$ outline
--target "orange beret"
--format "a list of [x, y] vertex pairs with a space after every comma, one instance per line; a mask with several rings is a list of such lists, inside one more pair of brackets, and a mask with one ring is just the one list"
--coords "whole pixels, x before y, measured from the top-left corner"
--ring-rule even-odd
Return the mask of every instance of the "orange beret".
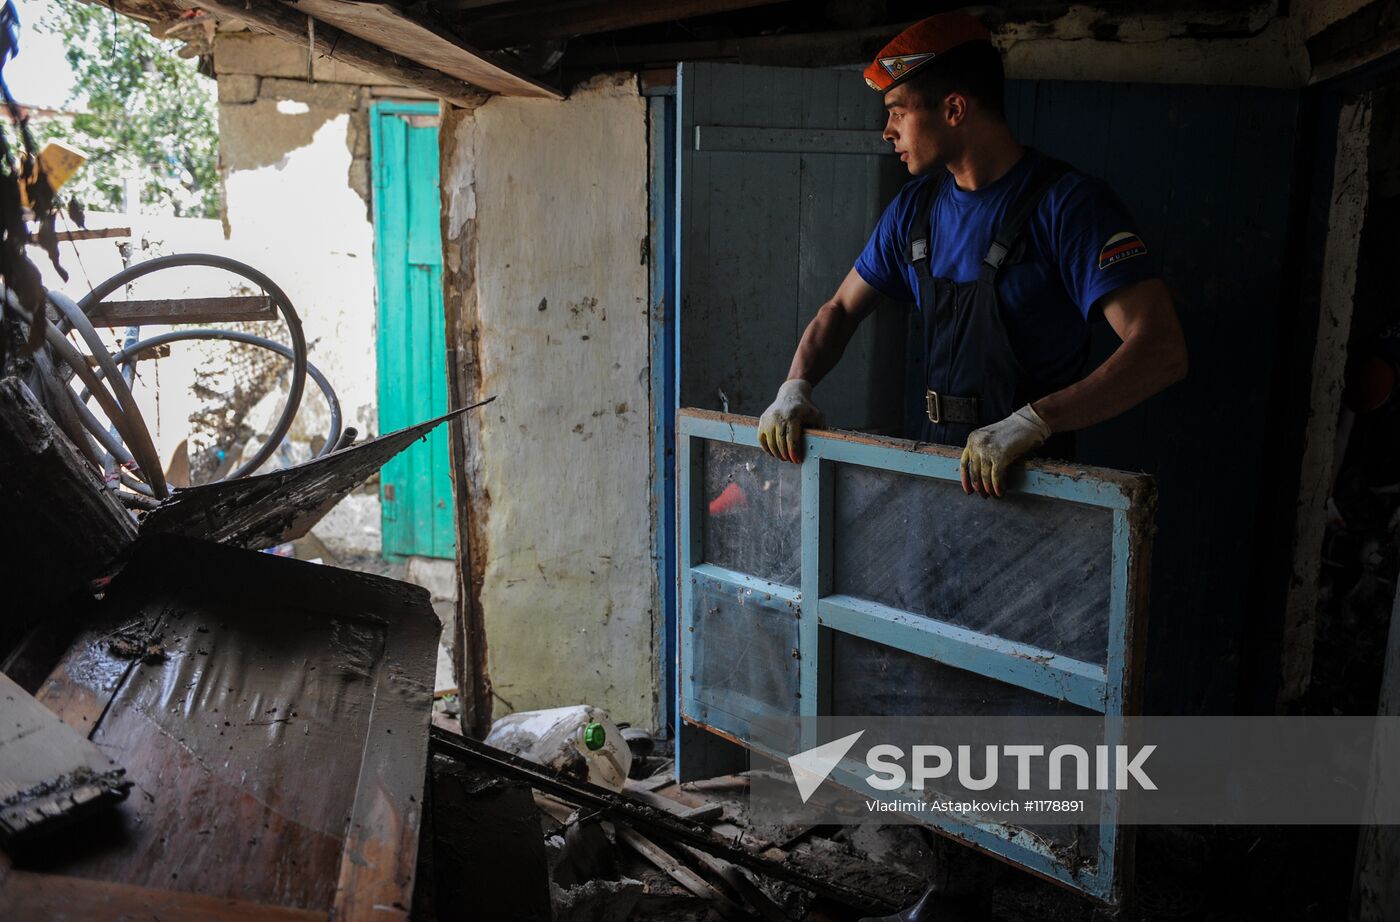
[[951, 11], [931, 16], [910, 26], [888, 43], [864, 71], [865, 80], [872, 89], [883, 92], [904, 81], [936, 57], [964, 44], [977, 41], [991, 42], [991, 34], [983, 24], [969, 14], [959, 11]]

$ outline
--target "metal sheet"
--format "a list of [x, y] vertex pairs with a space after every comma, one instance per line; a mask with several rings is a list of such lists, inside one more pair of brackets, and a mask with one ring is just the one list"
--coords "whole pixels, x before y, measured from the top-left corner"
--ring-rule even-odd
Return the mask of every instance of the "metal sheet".
[[405, 583], [183, 539], [163, 537], [141, 542], [132, 562], [115, 581], [94, 622], [40, 691], [39, 698], [109, 752], [121, 754], [136, 790], [101, 830], [32, 860], [29, 868], [53, 874], [328, 912], [347, 919], [405, 917], [411, 896], [438, 629], [426, 590]]
[[470, 406], [288, 469], [240, 479], [180, 489], [144, 517], [139, 530], [143, 536], [167, 534], [197, 538], [255, 550], [269, 547], [304, 536], [337, 502], [372, 475], [390, 459], [446, 421], [474, 408]]

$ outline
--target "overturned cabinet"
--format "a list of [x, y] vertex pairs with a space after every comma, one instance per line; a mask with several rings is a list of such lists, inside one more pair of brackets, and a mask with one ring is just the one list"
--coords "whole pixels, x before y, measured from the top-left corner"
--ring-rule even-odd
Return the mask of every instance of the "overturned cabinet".
[[[816, 718], [931, 716], [1125, 716], [1138, 710], [1155, 491], [1150, 477], [1102, 469], [1033, 461], [1014, 491], [998, 501], [964, 496], [960, 483], [957, 452], [941, 447], [839, 432], [809, 433], [801, 465], [778, 462], [758, 450], [754, 419], [690, 410], [681, 413], [679, 459], [681, 594], [680, 655], [681, 718], [777, 762], [819, 744]], [[1098, 815], [1056, 840], [1031, 829], [942, 812], [921, 817], [938, 831], [1107, 903], [1122, 902], [1131, 872], [1131, 827], [1118, 825], [1120, 802], [1110, 794]], [[682, 778], [705, 754], [701, 743], [679, 751]], [[792, 727], [787, 737], [758, 731], [759, 725]]]

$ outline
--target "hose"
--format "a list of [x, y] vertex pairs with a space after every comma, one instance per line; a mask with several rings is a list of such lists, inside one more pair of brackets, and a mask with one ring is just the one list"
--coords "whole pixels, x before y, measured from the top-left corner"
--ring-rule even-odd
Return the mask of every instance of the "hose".
[[[210, 329], [171, 331], [132, 343], [111, 357], [116, 366], [134, 365], [141, 360], [141, 353], [173, 342], [207, 339], [237, 342], [265, 348], [286, 358], [295, 359], [295, 353], [286, 346], [266, 338], [242, 331]], [[342, 412], [336, 393], [323, 373], [308, 361], [306, 365], [306, 373], [320, 389], [329, 406], [330, 422], [325, 443], [315, 457], [321, 457], [332, 452], [341, 436], [343, 423]]]
[[[156, 499], [164, 499], [169, 493], [159, 461], [159, 455], [127, 382], [83, 310], [64, 294], [52, 291], [48, 293], [48, 301], [54, 305], [86, 342], [120, 405], [120, 419], [108, 416], [123, 437], [131, 454], [136, 460]], [[120, 427], [123, 420], [126, 424], [126, 431]]]
[[[340, 402], [328, 379], [309, 360], [300, 319], [284, 292], [263, 273], [237, 260], [212, 254], [183, 254], [157, 258], [119, 271], [76, 302], [59, 292], [48, 292], [48, 299], [57, 311], [56, 321], [42, 316], [45, 337], [60, 363], [67, 365], [84, 386], [80, 394], [65, 386], [76, 410], [86, 456], [100, 469], [109, 480], [114, 469], [118, 481], [136, 494], [119, 494], [129, 506], [148, 509], [170, 494], [153, 440], [129, 386], [142, 353], [172, 342], [211, 339], [245, 344], [267, 349], [292, 361], [290, 389], [281, 413], [265, 442], [251, 458], [223, 479], [243, 478], [269, 460], [289, 431], [301, 404], [308, 375], [317, 384], [327, 402], [330, 416], [327, 438], [315, 457], [322, 457], [355, 441], [355, 429], [344, 428]], [[212, 329], [175, 330], [126, 344], [119, 352], [110, 355], [88, 316], [108, 296], [137, 279], [160, 270], [188, 266], [216, 268], [238, 275], [259, 286], [276, 306], [290, 332], [291, 346], [243, 331]], [[66, 337], [75, 330], [92, 352], [95, 369]], [[5, 297], [27, 323], [36, 322], [7, 287]], [[87, 407], [88, 399], [96, 399], [112, 425], [105, 427]], [[132, 476], [127, 469], [133, 466], [142, 479]]]
[[[67, 364], [89, 389], [104, 411], [117, 427], [129, 446], [136, 443], [136, 434], [130, 430], [121, 408], [82, 355], [46, 316], [43, 320], [46, 339], [61, 360]], [[31, 324], [36, 321], [19, 304], [17, 298], [7, 291], [10, 304], [21, 318]], [[84, 426], [96, 435], [93, 425], [110, 437], [90, 413], [85, 413]], [[70, 392], [75, 404], [80, 402], [80, 398]], [[137, 457], [137, 464], [152, 463]], [[154, 465], [158, 470], [159, 464], [155, 461]], [[160, 482], [164, 488], [163, 477]]]
[[[307, 373], [307, 346], [299, 317], [284, 292], [263, 273], [239, 261], [219, 255], [194, 253], [163, 256], [128, 267], [108, 278], [76, 303], [83, 314], [88, 315], [111, 294], [134, 280], [163, 269], [192, 266], [202, 266], [221, 269], [242, 277], [254, 283], [270, 296], [281, 314], [290, 334], [293, 369], [289, 393], [281, 414], [264, 444], [253, 457], [229, 474], [226, 479], [235, 479], [245, 476], [258, 468], [275, 452], [292, 425], [303, 395]], [[128, 437], [128, 446], [134, 448]]]

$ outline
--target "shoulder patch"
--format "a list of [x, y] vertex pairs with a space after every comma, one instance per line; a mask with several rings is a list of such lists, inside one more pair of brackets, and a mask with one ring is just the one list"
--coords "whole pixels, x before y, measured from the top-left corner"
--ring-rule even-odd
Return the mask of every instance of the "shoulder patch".
[[1111, 265], [1126, 259], [1145, 254], [1148, 250], [1145, 244], [1136, 234], [1129, 232], [1119, 232], [1110, 237], [1101, 249], [1098, 258], [1098, 267], [1101, 271]]

